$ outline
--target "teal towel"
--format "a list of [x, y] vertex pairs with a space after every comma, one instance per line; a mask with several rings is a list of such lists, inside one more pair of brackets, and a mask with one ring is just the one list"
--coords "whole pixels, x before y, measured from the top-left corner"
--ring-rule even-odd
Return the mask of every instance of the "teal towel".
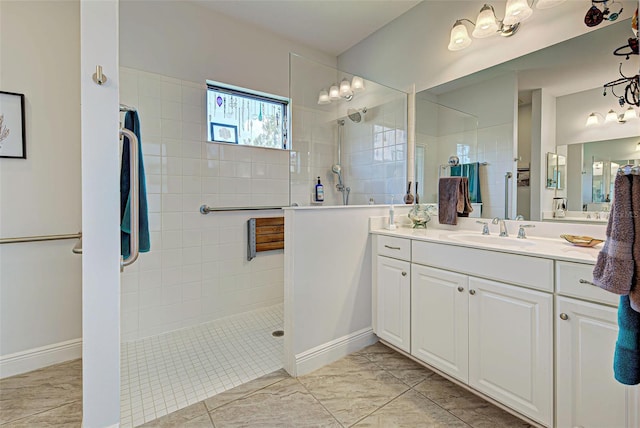
[[614, 375], [617, 381], [626, 385], [635, 385], [640, 384], [640, 313], [631, 308], [628, 295], [621, 295], [618, 310], [618, 319], [619, 331], [614, 356]]
[[475, 203], [482, 203], [479, 174], [480, 166], [479, 162], [473, 162], [475, 163], [463, 164], [451, 167], [451, 176], [463, 176], [468, 178], [470, 202]]
[[[138, 139], [139, 194], [139, 252], [148, 252], [150, 249], [150, 238], [148, 218], [148, 211], [146, 193], [146, 182], [144, 168], [141, 139], [140, 134], [140, 125], [137, 112], [128, 111], [125, 115], [125, 128], [132, 131]], [[122, 161], [121, 165], [120, 184], [121, 232], [121, 253], [126, 259], [130, 254], [130, 172], [129, 163], [130, 159], [129, 148], [129, 139], [124, 136], [123, 141]]]

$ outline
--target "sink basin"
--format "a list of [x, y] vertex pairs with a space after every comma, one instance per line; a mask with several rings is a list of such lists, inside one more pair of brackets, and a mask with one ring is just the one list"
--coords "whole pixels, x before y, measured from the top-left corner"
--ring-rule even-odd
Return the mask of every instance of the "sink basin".
[[512, 237], [502, 237], [494, 235], [483, 235], [479, 233], [475, 234], [471, 233], [454, 233], [447, 236], [452, 240], [460, 242], [464, 242], [472, 244], [484, 244], [505, 247], [517, 248], [535, 246], [536, 242], [526, 239], [520, 239]]

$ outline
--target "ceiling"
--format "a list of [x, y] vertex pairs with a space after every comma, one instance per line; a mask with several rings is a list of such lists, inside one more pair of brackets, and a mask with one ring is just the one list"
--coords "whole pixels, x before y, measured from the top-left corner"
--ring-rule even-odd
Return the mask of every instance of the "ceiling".
[[335, 56], [339, 55], [418, 4], [421, 0], [291, 0], [284, 1], [265, 0], [193, 0], [193, 1], [221, 14], [240, 20]]

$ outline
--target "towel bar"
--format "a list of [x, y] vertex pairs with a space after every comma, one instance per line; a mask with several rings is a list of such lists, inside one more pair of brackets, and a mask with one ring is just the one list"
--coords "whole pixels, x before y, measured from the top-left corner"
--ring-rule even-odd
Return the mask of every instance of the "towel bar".
[[206, 205], [202, 205], [199, 209], [201, 214], [206, 215], [212, 212], [238, 211], [244, 211], [265, 210], [269, 210], [282, 209], [282, 206], [273, 206], [251, 207], [229, 207], [213, 208]]

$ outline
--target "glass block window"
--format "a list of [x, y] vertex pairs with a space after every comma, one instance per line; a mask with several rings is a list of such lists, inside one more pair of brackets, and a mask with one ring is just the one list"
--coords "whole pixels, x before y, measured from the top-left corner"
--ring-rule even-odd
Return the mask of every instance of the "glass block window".
[[279, 97], [221, 84], [214, 82], [207, 82], [208, 87], [207, 96], [208, 141], [282, 149], [287, 149], [288, 109], [288, 100]]

